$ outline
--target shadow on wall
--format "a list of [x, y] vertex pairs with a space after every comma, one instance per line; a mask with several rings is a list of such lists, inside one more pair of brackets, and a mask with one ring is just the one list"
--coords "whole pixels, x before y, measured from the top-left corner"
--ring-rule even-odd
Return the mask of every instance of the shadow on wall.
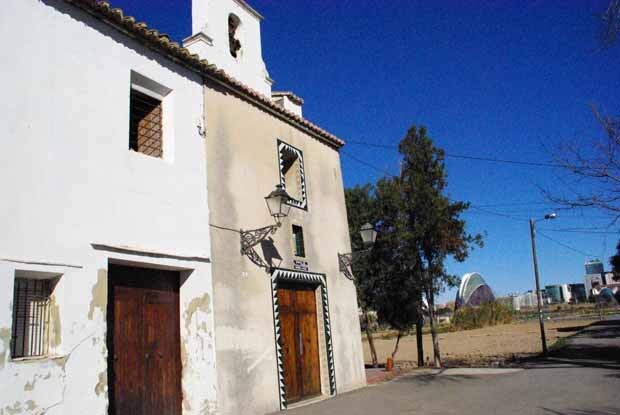
[[279, 268], [283, 260], [281, 256], [274, 243], [274, 239], [270, 237], [260, 243], [264, 259], [268, 263], [270, 267], [275, 268]]

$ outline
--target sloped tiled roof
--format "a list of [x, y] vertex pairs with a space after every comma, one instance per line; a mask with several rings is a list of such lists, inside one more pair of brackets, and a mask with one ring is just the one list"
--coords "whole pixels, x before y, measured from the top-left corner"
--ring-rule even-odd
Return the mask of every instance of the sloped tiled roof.
[[279, 117], [309, 133], [321, 141], [335, 148], [339, 148], [344, 145], [344, 141], [313, 123], [279, 106], [270, 99], [230, 76], [205, 59], [201, 59], [197, 54], [193, 54], [175, 42], [171, 41], [169, 36], [148, 27], [147, 23], [137, 22], [132, 16], [125, 16], [121, 9], [111, 7], [108, 2], [96, 0], [64, 0], [65, 2], [73, 5], [83, 10], [89, 14], [99, 19], [174, 61], [208, 78], [223, 84], [232, 90], [266, 109], [274, 115]]
[[299, 105], [303, 105], [304, 101], [303, 99], [295, 94], [291, 91], [273, 91], [272, 94], [273, 97], [282, 97], [287, 96], [290, 100]]

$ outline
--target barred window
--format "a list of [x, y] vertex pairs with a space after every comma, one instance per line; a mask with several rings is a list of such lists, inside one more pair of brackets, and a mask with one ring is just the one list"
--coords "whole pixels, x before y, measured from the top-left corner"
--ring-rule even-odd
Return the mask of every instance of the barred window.
[[130, 98], [130, 129], [129, 148], [133, 150], [154, 157], [162, 158], [163, 154], [162, 104], [161, 101], [132, 88]]
[[55, 280], [49, 279], [22, 278], [15, 278], [13, 302], [13, 317], [11, 347], [11, 358], [47, 356], [49, 346], [50, 298]]
[[303, 227], [296, 225], [292, 225], [293, 242], [294, 248], [294, 252], [295, 256], [300, 257], [305, 257], [305, 249], [304, 242]]

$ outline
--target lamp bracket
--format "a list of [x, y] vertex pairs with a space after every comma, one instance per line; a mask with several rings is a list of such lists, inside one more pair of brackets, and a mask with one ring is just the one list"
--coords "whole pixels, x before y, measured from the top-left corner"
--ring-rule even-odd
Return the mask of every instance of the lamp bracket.
[[274, 225], [271, 225], [256, 229], [244, 231], [242, 228], [240, 231], [240, 237], [241, 247], [240, 251], [241, 255], [247, 256], [252, 262], [258, 266], [267, 270], [271, 269], [271, 266], [264, 261], [256, 251], [254, 248], [256, 246], [266, 239], [271, 235], [275, 234], [282, 224], [279, 222]]
[[348, 253], [342, 254], [338, 254], [339, 265], [339, 269], [349, 280], [354, 281], [355, 278], [351, 271], [351, 267], [353, 263], [366, 256], [371, 252], [371, 249], [366, 249]]

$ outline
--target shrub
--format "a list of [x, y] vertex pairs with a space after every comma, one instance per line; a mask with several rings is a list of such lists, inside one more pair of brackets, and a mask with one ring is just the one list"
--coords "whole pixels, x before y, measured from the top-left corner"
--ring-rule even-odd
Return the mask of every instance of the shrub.
[[510, 307], [495, 301], [486, 303], [478, 307], [469, 307], [460, 309], [456, 311], [452, 320], [452, 328], [456, 330], [466, 330], [502, 324], [507, 324], [512, 322], [513, 312]]

